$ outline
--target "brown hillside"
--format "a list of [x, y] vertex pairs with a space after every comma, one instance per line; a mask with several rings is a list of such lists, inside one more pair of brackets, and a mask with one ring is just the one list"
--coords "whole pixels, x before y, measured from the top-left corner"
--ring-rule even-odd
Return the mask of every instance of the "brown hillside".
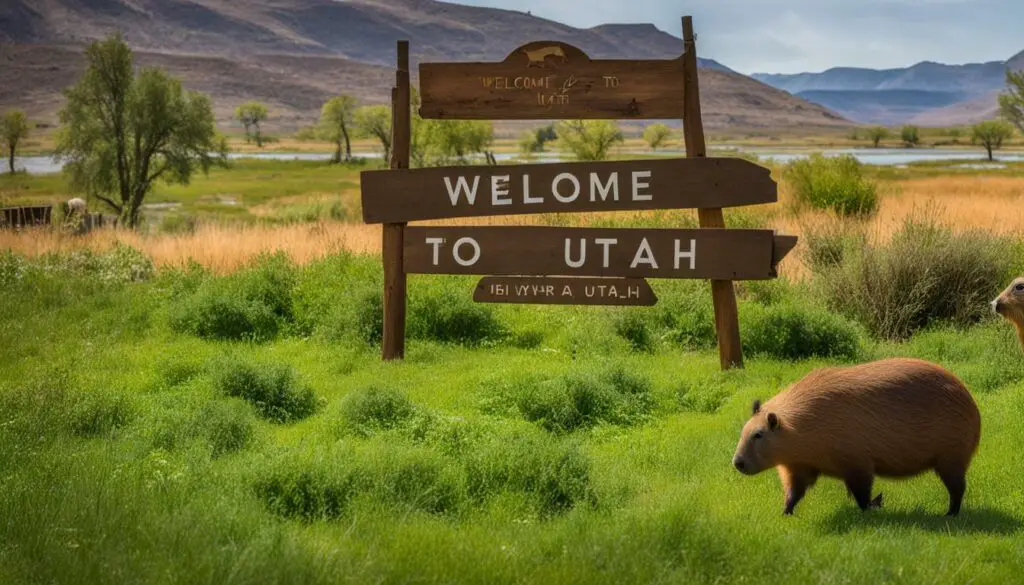
[[[61, 101], [60, 90], [76, 79], [82, 67], [81, 50], [85, 43], [119, 29], [137, 52], [140, 65], [160, 65], [182, 79], [187, 87], [212, 94], [219, 121], [228, 123], [232, 109], [240, 100], [255, 99], [269, 103], [275, 127], [290, 129], [315, 122], [322, 102], [339, 92], [351, 93], [365, 103], [383, 103], [389, 96], [396, 39], [409, 39], [414, 60], [500, 60], [518, 46], [537, 39], [557, 39], [578, 46], [594, 58], [669, 58], [682, 53], [681, 40], [650, 25], [608, 25], [582, 30], [517, 11], [463, 6], [429, 0], [75, 0], [4, 0], [0, 5], [0, 56], [0, 104], [26, 108], [34, 117], [53, 123]], [[826, 109], [736, 73], [711, 60], [701, 62], [702, 100], [706, 124], [713, 128], [736, 127], [842, 126], [849, 123]]]

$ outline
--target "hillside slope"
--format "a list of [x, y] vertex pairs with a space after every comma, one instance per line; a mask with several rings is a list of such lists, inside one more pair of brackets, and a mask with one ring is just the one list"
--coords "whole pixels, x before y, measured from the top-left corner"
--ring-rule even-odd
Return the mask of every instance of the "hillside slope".
[[[556, 39], [578, 46], [594, 58], [671, 58], [682, 53], [682, 40], [651, 25], [613, 24], [582, 30], [517, 11], [465, 6], [427, 0], [65, 0], [5, 0], [0, 7], [0, 63], [0, 99], [6, 105], [25, 107], [34, 117], [53, 122], [61, 101], [60, 90], [75, 79], [82, 68], [81, 50], [85, 43], [119, 30], [138, 53], [141, 64], [165, 66], [192, 88], [212, 94], [219, 121], [228, 122], [233, 106], [245, 98], [266, 101], [273, 108], [274, 123], [287, 130], [314, 122], [324, 99], [341, 92], [353, 94], [365, 103], [385, 103], [394, 75], [395, 41], [409, 39], [414, 70], [417, 61], [499, 61], [523, 43], [541, 39]], [[736, 73], [710, 59], [700, 61], [705, 123], [714, 128], [741, 125], [761, 128], [787, 126], [841, 126], [849, 123], [826, 109]]]

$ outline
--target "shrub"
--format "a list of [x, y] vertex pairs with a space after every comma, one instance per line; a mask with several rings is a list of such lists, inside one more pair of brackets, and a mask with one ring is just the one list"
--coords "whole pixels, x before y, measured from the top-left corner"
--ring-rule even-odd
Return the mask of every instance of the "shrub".
[[649, 380], [637, 375], [631, 374], [618, 365], [598, 372], [579, 369], [549, 380], [528, 379], [514, 384], [512, 390], [517, 408], [526, 420], [537, 423], [546, 430], [554, 432], [566, 432], [603, 423], [630, 425], [641, 421], [653, 410], [654, 404]]
[[427, 339], [445, 343], [452, 343], [472, 346], [502, 337], [505, 332], [492, 307], [474, 302], [466, 290], [457, 289], [446, 283], [420, 289], [410, 296], [410, 304], [408, 326], [408, 336], [412, 338]]
[[123, 395], [103, 391], [95, 393], [83, 394], [74, 401], [69, 414], [69, 420], [71, 431], [78, 436], [89, 437], [95, 437], [107, 435], [127, 424], [133, 414], [133, 407], [130, 401]]
[[279, 462], [254, 482], [254, 490], [257, 496], [271, 512], [286, 518], [300, 519], [306, 521], [337, 518], [343, 514], [352, 498], [358, 493], [364, 480], [359, 473], [345, 465], [343, 461], [325, 462], [308, 461], [296, 458]]
[[174, 332], [191, 334], [201, 338], [224, 340], [249, 340], [260, 341], [270, 339], [276, 336], [281, 325], [270, 308], [263, 304], [235, 296], [232, 291], [221, 286], [219, 281], [213, 280], [203, 284], [195, 294], [171, 306], [169, 316], [169, 325]]
[[976, 322], [989, 314], [988, 300], [1006, 283], [1013, 265], [1011, 243], [1004, 238], [979, 230], [956, 232], [939, 224], [933, 217], [925, 215], [907, 219], [888, 245], [866, 245], [853, 253], [842, 265], [822, 272], [816, 280], [831, 308], [859, 321], [874, 335], [884, 339], [903, 339], [934, 323], [946, 323], [958, 326], [965, 326]]
[[215, 400], [210, 402], [198, 413], [194, 423], [199, 435], [205, 438], [211, 444], [213, 457], [217, 457], [243, 449], [251, 443], [255, 434], [255, 427], [248, 405], [239, 400]]
[[424, 449], [409, 449], [386, 453], [378, 459], [384, 462], [373, 469], [374, 479], [373, 494], [379, 501], [404, 510], [416, 510], [434, 514], [442, 514], [456, 511], [464, 498], [463, 477], [461, 471], [446, 463], [442, 457], [431, 451]]
[[261, 254], [244, 270], [227, 277], [201, 279], [193, 294], [173, 304], [169, 315], [171, 329], [181, 333], [189, 333], [203, 338], [229, 340], [266, 340], [275, 337], [280, 329], [293, 320], [292, 292], [296, 279], [294, 266], [283, 251], [273, 255]]
[[363, 436], [370, 435], [375, 431], [392, 429], [408, 421], [415, 412], [413, 404], [402, 392], [374, 385], [351, 393], [341, 402], [341, 418], [346, 427]]
[[590, 460], [574, 444], [554, 441], [545, 437], [528, 434], [497, 434], [487, 443], [470, 453], [465, 462], [468, 494], [473, 501], [480, 502], [503, 492], [518, 492], [528, 495], [541, 516], [549, 517], [582, 504], [592, 506], [598, 502], [592, 487]]
[[795, 360], [816, 357], [850, 359], [855, 358], [859, 351], [859, 336], [856, 326], [843, 318], [819, 309], [789, 304], [765, 308], [755, 305], [745, 306], [744, 326], [741, 331], [744, 351], [754, 355], [766, 355], [780, 359]]
[[857, 226], [845, 221], [835, 221], [823, 225], [806, 227], [802, 239], [805, 244], [803, 258], [808, 268], [813, 272], [819, 272], [842, 264], [849, 255], [861, 249], [868, 243], [865, 232]]
[[614, 320], [614, 328], [617, 335], [628, 341], [633, 351], [651, 351], [654, 347], [654, 338], [649, 326], [647, 314], [644, 310], [631, 310], [627, 309], [616, 313]]
[[876, 185], [863, 176], [861, 163], [851, 155], [844, 155], [829, 157], [816, 153], [807, 158], [797, 159], [788, 164], [783, 175], [793, 188], [796, 206], [808, 206], [816, 209], [831, 210], [842, 216], [870, 216], [876, 212], [879, 204]]
[[285, 423], [303, 419], [315, 413], [319, 407], [319, 402], [312, 389], [300, 383], [294, 370], [286, 364], [268, 363], [249, 363], [235, 359], [227, 358], [220, 360], [213, 369], [215, 373], [214, 386], [226, 396], [239, 397], [251, 403], [262, 417], [277, 423]]
[[712, 294], [708, 283], [697, 281], [679, 281], [665, 285], [657, 291], [659, 302], [653, 309], [658, 323], [665, 329], [667, 337], [687, 349], [696, 350], [714, 347], [717, 342]]

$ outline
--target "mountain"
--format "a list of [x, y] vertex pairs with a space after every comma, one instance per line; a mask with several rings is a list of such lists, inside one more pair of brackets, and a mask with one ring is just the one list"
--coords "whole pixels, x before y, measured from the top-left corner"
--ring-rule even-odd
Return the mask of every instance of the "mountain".
[[927, 61], [905, 68], [879, 70], [859, 68], [837, 67], [822, 72], [785, 75], [756, 73], [754, 78], [829, 108], [856, 122], [879, 124], [921, 123], [934, 119], [931, 124], [962, 123], [981, 114], [976, 105], [987, 101], [1005, 86], [1005, 71], [1019, 61], [1024, 65], [1024, 52], [1009, 60], [959, 65], [948, 65]]
[[[649, 24], [611, 24], [582, 30], [520, 11], [467, 6], [427, 0], [1, 0], [0, 17], [0, 101], [27, 108], [34, 115], [53, 120], [61, 99], [58, 91], [77, 77], [82, 69], [81, 50], [85, 43], [120, 29], [142, 64], [161, 64], [183, 79], [186, 86], [211, 93], [219, 121], [228, 122], [231, 110], [241, 98], [267, 101], [283, 128], [313, 123], [323, 99], [342, 91], [354, 94], [366, 103], [385, 103], [394, 77], [395, 41], [409, 39], [414, 77], [418, 61], [499, 61], [519, 46], [534, 40], [560, 40], [578, 47], [593, 58], [671, 58], [682, 53], [682, 40]], [[713, 60], [701, 60], [702, 101], [706, 125], [772, 127], [776, 125], [841, 126], [849, 123], [828, 110], [734, 72]]]

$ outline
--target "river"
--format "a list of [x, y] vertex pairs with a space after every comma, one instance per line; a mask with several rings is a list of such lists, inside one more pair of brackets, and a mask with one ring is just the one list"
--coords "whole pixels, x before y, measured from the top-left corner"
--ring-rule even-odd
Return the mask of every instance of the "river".
[[[710, 156], [730, 150], [736, 150], [756, 155], [765, 160], [771, 159], [783, 164], [798, 158], [806, 157], [809, 153], [817, 151], [829, 156], [851, 154], [862, 163], [871, 165], [894, 166], [927, 161], [949, 161], [953, 163], [975, 162], [982, 168], [992, 166], [997, 169], [1003, 162], [1024, 162], [1024, 152], [1018, 151], [997, 152], [995, 165], [986, 161], [983, 150], [931, 149], [854, 148], [844, 149], [791, 149], [756, 147], [733, 147], [725, 149], [712, 147], [709, 151]], [[232, 153], [228, 155], [231, 160], [244, 159], [326, 161], [332, 157], [329, 153], [275, 153]], [[60, 164], [48, 156], [16, 157], [16, 167], [34, 175], [60, 173]], [[653, 156], [680, 156], [684, 154], [681, 150], [666, 150], [653, 153], [640, 150], [620, 150], [622, 154]], [[529, 161], [538, 163], [557, 162], [561, 159], [557, 154], [547, 154], [542, 156], [535, 156]], [[517, 159], [520, 155], [513, 153], [498, 153], [494, 157], [500, 161]], [[352, 155], [361, 158], [381, 158], [380, 152], [357, 152]], [[5, 173], [8, 166], [6, 158], [0, 158], [0, 167]]]

